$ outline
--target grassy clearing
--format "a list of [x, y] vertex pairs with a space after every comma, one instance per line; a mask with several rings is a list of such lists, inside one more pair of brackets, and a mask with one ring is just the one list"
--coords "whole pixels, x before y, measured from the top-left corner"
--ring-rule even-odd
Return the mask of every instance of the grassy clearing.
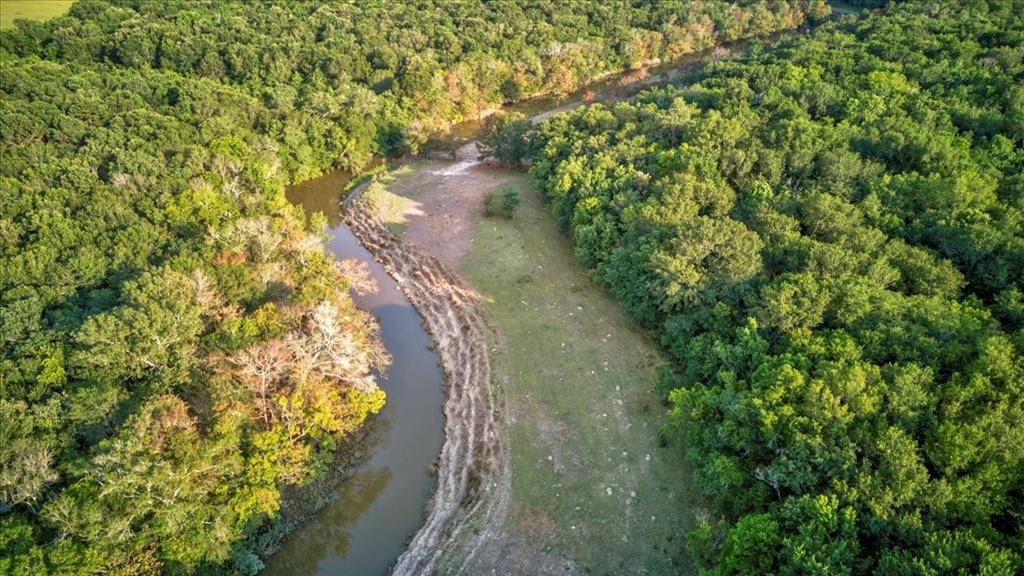
[[855, 14], [860, 12], [863, 9], [841, 0], [830, 0], [829, 5], [831, 6], [833, 15], [841, 16], [849, 14]]
[[400, 234], [411, 217], [422, 215], [414, 201], [407, 197], [399, 195], [390, 191], [389, 187], [396, 178], [401, 178], [411, 171], [410, 166], [403, 166], [393, 171], [384, 173], [378, 176], [376, 181], [370, 184], [361, 196], [372, 206], [373, 210], [396, 234]]
[[493, 354], [497, 374], [509, 400], [513, 490], [510, 528], [521, 549], [563, 559], [573, 572], [592, 574], [667, 574], [689, 569], [682, 548], [682, 533], [693, 526], [694, 496], [685, 489], [689, 474], [677, 453], [658, 445], [657, 434], [665, 413], [653, 390], [654, 369], [661, 359], [658, 348], [635, 328], [612, 298], [575, 265], [568, 240], [559, 235], [525, 174], [507, 172], [500, 185], [514, 185], [520, 192], [521, 203], [513, 220], [476, 216], [472, 246], [462, 263], [460, 274], [481, 293], [500, 337]]
[[[688, 488], [689, 472], [676, 450], [659, 446], [658, 433], [666, 413], [653, 389], [654, 373], [662, 358], [658, 348], [625, 316], [618, 304], [575, 265], [569, 241], [559, 234], [525, 173], [488, 168], [453, 178], [438, 177], [445, 163], [418, 161], [405, 166], [382, 181], [383, 193], [410, 201], [419, 215], [384, 214], [385, 219], [426, 248], [459, 243], [467, 247], [459, 262], [459, 274], [480, 292], [498, 337], [492, 349], [493, 371], [507, 397], [511, 447], [512, 497], [502, 568], [506, 574], [570, 573], [585, 574], [667, 574], [691, 571], [683, 549], [683, 533], [694, 526], [694, 511], [700, 503]], [[507, 186], [518, 189], [520, 202], [512, 219], [484, 217], [484, 195]], [[391, 207], [403, 204], [390, 198]]]
[[45, 20], [65, 14], [71, 7], [73, 0], [0, 0], [0, 29], [13, 28], [15, 19]]

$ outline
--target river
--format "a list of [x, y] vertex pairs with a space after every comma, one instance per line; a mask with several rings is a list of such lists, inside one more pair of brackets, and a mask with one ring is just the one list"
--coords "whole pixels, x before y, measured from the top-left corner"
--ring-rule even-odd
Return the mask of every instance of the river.
[[355, 258], [368, 264], [379, 287], [375, 293], [353, 296], [358, 307], [372, 312], [380, 324], [382, 341], [394, 360], [378, 381], [387, 394], [386, 406], [374, 419], [368, 441], [368, 458], [358, 464], [352, 475], [344, 480], [329, 504], [287, 538], [282, 548], [270, 560], [263, 574], [274, 575], [344, 574], [363, 575], [385, 574], [404, 549], [409, 538], [424, 523], [427, 503], [436, 485], [430, 470], [442, 447], [444, 434], [442, 371], [429, 334], [424, 329], [420, 317], [393, 280], [341, 221], [339, 209], [342, 193], [352, 174], [337, 171], [289, 188], [288, 199], [304, 208], [307, 213], [322, 212], [327, 215], [331, 235], [330, 248], [339, 259]]

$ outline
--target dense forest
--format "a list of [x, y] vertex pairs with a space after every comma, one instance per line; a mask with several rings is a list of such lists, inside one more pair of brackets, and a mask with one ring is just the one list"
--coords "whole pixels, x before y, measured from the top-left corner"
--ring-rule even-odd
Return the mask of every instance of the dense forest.
[[875, 18], [847, 18], [770, 50], [754, 48], [747, 56], [709, 64], [691, 85], [647, 91], [629, 104], [589, 106], [548, 120], [522, 140], [526, 125], [507, 121], [500, 151], [510, 160], [526, 149], [533, 175], [560, 226], [571, 235], [577, 257], [641, 324], [659, 335], [672, 358], [659, 383], [671, 406], [666, 442], [680, 438], [713, 511], [688, 540], [710, 574], [1021, 574], [1024, 564], [1024, 12], [1012, 1], [894, 3]]
[[148, 71], [162, 70], [233, 86], [258, 100], [266, 115], [258, 120], [259, 130], [280, 145], [281, 164], [297, 180], [304, 180], [328, 166], [357, 169], [373, 155], [415, 150], [434, 131], [504, 103], [542, 94], [565, 95], [600, 75], [669, 59], [728, 41], [795, 28], [808, 20], [826, 17], [830, 10], [823, 0], [732, 3], [714, 0], [639, 3], [611, 2], [342, 2], [293, 1], [276, 4], [233, 2], [203, 4], [189, 1], [83, 0], [76, 2], [68, 16], [44, 23], [26, 22], [2, 37], [0, 47], [9, 54]]
[[[354, 308], [346, 288], [361, 281], [360, 271], [341, 268], [323, 250], [321, 236], [306, 232], [302, 216], [282, 200], [284, 173], [271, 147], [251, 131], [251, 99], [204, 81], [186, 82], [174, 76], [40, 61], [20, 61], [4, 68], [2, 191], [0, 267], [3, 381], [0, 486], [3, 503], [1, 573], [134, 573], [177, 565], [183, 571], [233, 558], [245, 569], [255, 560], [237, 544], [279, 509], [281, 488], [305, 482], [329, 465], [338, 442], [385, 401], [369, 371], [386, 363], [370, 317]], [[171, 94], [188, 95], [188, 107], [167, 102]]]
[[593, 77], [706, 48], [713, 43], [790, 28], [829, 13], [822, 1], [720, 2], [391, 2], [283, 3], [81, 0], [66, 15], [47, 22], [22, 21], [0, 35], [0, 347], [0, 572], [15, 574], [253, 573], [268, 549], [266, 527], [278, 515], [284, 493], [319, 476], [332, 465], [339, 444], [385, 402], [371, 375], [388, 363], [371, 318], [355, 308], [347, 291], [366, 288], [365, 273], [324, 253], [321, 220], [308, 223], [283, 197], [284, 186], [335, 168], [360, 168], [371, 155], [415, 150], [435, 129], [509, 101], [543, 93], [566, 94]]

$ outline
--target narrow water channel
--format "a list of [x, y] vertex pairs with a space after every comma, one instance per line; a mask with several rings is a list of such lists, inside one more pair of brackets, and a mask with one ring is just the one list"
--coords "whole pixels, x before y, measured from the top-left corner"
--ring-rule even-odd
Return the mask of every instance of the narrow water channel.
[[441, 450], [444, 434], [442, 374], [437, 354], [431, 349], [432, 339], [422, 326], [421, 318], [383, 268], [340, 221], [341, 194], [352, 175], [342, 172], [334, 172], [289, 188], [287, 195], [290, 202], [302, 206], [307, 213], [322, 212], [328, 216], [331, 249], [338, 259], [354, 258], [368, 263], [379, 288], [376, 293], [353, 297], [360, 308], [372, 312], [380, 322], [382, 339], [393, 360], [379, 381], [387, 396], [386, 405], [373, 424], [367, 446], [368, 458], [359, 464], [352, 476], [343, 482], [330, 503], [288, 538], [279, 552], [272, 557], [263, 573], [274, 576], [311, 575], [385, 575], [404, 549], [408, 539], [424, 522], [427, 504], [435, 488], [429, 468]]

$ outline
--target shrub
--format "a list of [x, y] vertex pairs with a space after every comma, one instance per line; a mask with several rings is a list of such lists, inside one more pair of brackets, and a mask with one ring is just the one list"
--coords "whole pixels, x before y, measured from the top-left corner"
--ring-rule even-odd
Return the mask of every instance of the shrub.
[[485, 214], [490, 217], [496, 216], [511, 219], [519, 203], [519, 198], [518, 191], [514, 188], [510, 186], [505, 186], [500, 189], [491, 191], [486, 194], [484, 203], [485, 209]]

